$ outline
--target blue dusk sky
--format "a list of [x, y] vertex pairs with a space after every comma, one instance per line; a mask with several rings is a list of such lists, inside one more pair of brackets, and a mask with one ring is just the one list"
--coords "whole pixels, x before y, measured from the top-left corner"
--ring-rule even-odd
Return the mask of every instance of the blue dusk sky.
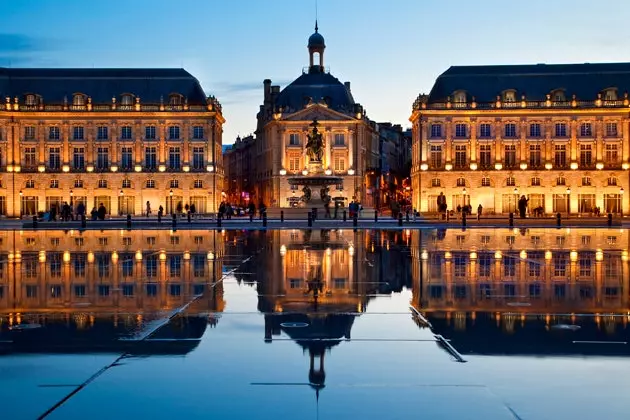
[[[25, 67], [183, 67], [197, 77], [206, 91], [217, 96], [222, 103], [226, 120], [223, 143], [232, 143], [238, 134], [242, 136], [255, 131], [257, 109], [262, 101], [262, 81], [267, 78], [283, 87], [298, 76], [308, 63], [307, 40], [314, 28], [315, 0], [6, 0], [0, 2], [0, 66]], [[377, 121], [390, 121], [407, 126], [412, 103], [419, 93], [429, 91], [436, 77], [451, 65], [603, 62], [630, 61], [630, 36], [626, 21], [630, 13], [630, 0], [386, 0], [319, 0], [319, 27], [326, 40], [325, 64], [340, 81], [351, 81], [354, 98], [365, 107], [370, 118]]]

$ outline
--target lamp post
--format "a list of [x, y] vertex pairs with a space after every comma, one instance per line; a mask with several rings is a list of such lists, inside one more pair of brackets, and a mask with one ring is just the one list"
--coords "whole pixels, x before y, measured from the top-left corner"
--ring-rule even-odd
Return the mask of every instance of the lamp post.
[[518, 209], [518, 203], [519, 199], [518, 195], [519, 191], [518, 187], [515, 187], [513, 191], [513, 192], [515, 196], [515, 206], [513, 211], [516, 213]]
[[567, 198], [567, 215], [571, 214], [570, 213], [570, 200], [571, 188], [569, 187], [568, 186], [566, 190]]
[[70, 206], [73, 206], [73, 190], [71, 189], [69, 193], [70, 195]]
[[172, 216], [174, 214], [173, 203], [173, 191], [171, 188], [169, 193], [170, 199], [170, 206]]
[[20, 201], [20, 219], [22, 218], [23, 214], [23, 199], [22, 201], [23, 195], [23, 191], [21, 190], [19, 191]]
[[619, 210], [620, 216], [623, 216], [623, 198], [624, 192], [625, 192], [623, 187], [621, 187], [619, 191], [620, 195], [620, 206]]
[[121, 189], [119, 192], [120, 199], [119, 202], [119, 215], [123, 215], [124, 199], [124, 191]]

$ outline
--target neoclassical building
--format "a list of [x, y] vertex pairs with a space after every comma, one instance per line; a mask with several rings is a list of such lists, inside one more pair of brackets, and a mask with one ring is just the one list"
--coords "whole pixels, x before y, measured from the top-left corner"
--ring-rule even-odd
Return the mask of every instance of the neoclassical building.
[[213, 212], [217, 209], [223, 184], [223, 169], [221, 147], [223, 117], [220, 103], [213, 97], [207, 97], [196, 78], [183, 69], [10, 69], [0, 68], [0, 97], [4, 98], [0, 106], [0, 214], [15, 217], [45, 211], [64, 202], [74, 203], [84, 202], [89, 210], [102, 203], [111, 215], [140, 214], [145, 210], [147, 200], [155, 213], [161, 204], [169, 212], [180, 204], [195, 203], [198, 212]]
[[545, 213], [591, 214], [597, 208], [606, 213], [627, 214], [630, 210], [627, 191], [630, 165], [629, 118], [630, 63], [605, 64], [478, 66], [451, 67], [438, 78], [429, 95], [420, 95], [414, 104], [411, 119], [413, 126], [412, 169], [413, 205], [423, 213], [437, 212], [437, 195], [446, 194], [449, 210], [469, 203], [475, 212], [480, 203], [488, 214], [515, 212], [518, 198], [524, 195], [529, 199], [529, 213], [536, 209]]
[[[349, 82], [343, 83], [333, 76], [324, 65], [325, 42], [316, 25], [315, 31], [308, 40], [310, 64], [303, 74], [283, 89], [278, 86], [273, 86], [271, 80], [264, 80], [264, 101], [257, 116], [256, 140], [252, 151], [254, 158], [254, 199], [273, 207], [290, 207], [300, 202], [303, 187], [299, 180], [290, 183], [291, 178], [315, 176], [337, 177], [338, 181], [332, 186], [330, 195], [334, 198], [345, 198], [346, 203], [354, 198], [364, 203], [368, 202], [367, 186], [372, 184], [367, 181], [366, 169], [370, 164], [370, 151], [374, 144], [378, 148], [378, 135], [373, 124], [366, 116], [363, 107], [353, 99]], [[316, 118], [319, 131], [323, 136], [324, 150], [321, 164], [313, 166], [306, 149], [309, 134], [312, 129], [311, 125]]]

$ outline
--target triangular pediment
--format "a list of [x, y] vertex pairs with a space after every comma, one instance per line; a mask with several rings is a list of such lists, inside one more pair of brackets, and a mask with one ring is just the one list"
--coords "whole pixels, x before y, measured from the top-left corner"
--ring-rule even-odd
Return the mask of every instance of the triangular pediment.
[[311, 121], [316, 118], [319, 122], [330, 121], [343, 121], [354, 120], [354, 118], [347, 115], [320, 105], [313, 105], [294, 113], [282, 116], [281, 121]]

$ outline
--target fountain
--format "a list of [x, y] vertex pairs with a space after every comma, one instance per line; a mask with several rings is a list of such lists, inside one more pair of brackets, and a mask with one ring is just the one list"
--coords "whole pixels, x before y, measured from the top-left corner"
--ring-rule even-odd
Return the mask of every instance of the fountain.
[[[301, 198], [301, 202], [309, 206], [320, 206], [329, 203], [333, 199], [330, 195], [330, 185], [338, 185], [343, 183], [343, 178], [338, 176], [325, 175], [322, 162], [325, 146], [323, 136], [318, 129], [319, 124], [316, 117], [309, 126], [313, 127], [311, 133], [307, 135], [308, 139], [306, 147], [306, 152], [309, 159], [308, 168], [308, 174], [301, 176], [293, 176], [288, 178], [288, 183], [293, 186], [302, 186], [301, 190], [303, 194]], [[314, 189], [317, 195], [313, 194]]]

